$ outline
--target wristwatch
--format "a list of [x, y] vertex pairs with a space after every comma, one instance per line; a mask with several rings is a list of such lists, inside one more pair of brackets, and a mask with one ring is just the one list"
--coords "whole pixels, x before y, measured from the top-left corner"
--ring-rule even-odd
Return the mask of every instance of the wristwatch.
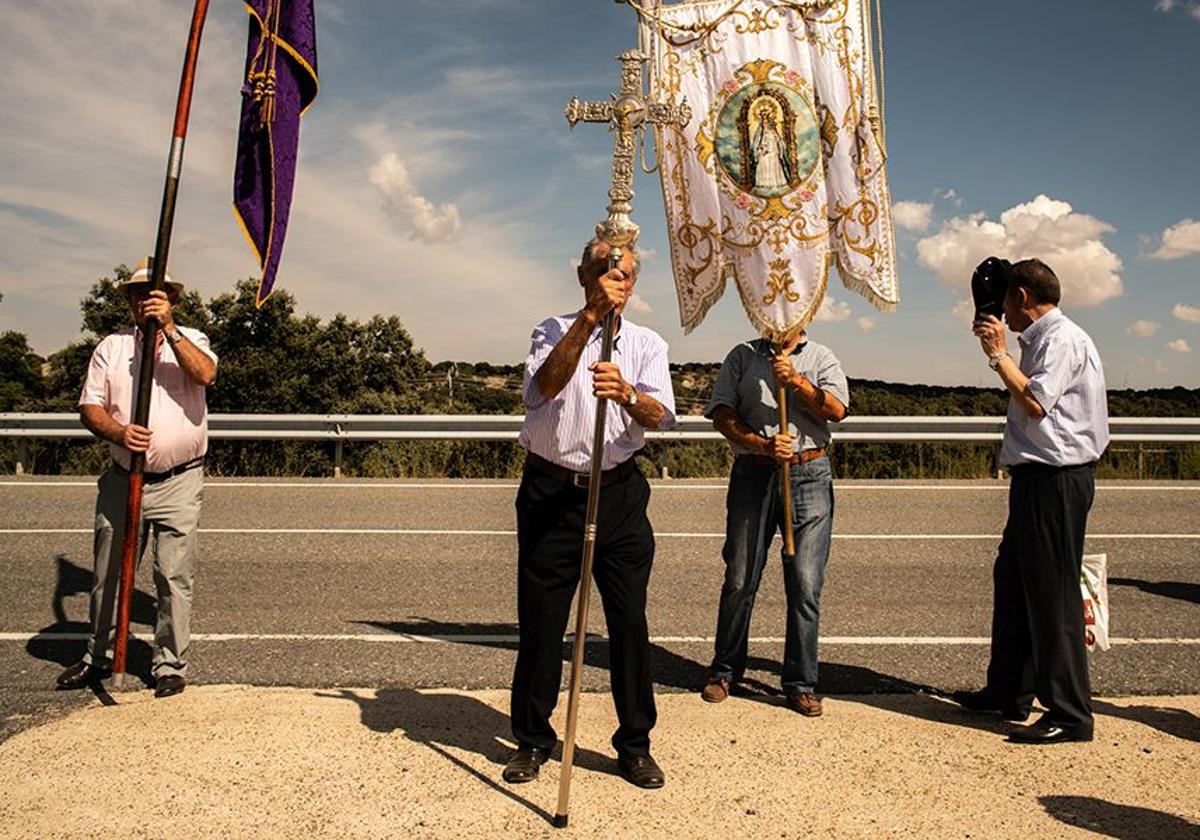
[[999, 354], [988, 358], [988, 365], [991, 370], [996, 371], [1004, 358], [1007, 357], [1011, 358], [1011, 355], [1006, 351]]
[[637, 404], [638, 394], [636, 388], [631, 386], [630, 394], [627, 400], [622, 404], [625, 408], [629, 409], [633, 407]]
[[183, 340], [184, 336], [177, 328], [170, 331], [164, 331], [164, 336], [169, 343], [173, 346]]

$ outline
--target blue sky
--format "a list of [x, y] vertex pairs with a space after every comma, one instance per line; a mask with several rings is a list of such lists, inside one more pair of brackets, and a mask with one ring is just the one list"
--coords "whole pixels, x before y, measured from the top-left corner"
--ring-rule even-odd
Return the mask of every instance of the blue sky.
[[[836, 350], [851, 376], [913, 382], [993, 384], [961, 306], [971, 265], [995, 248], [1042, 254], [1065, 280], [1064, 308], [1097, 339], [1112, 387], [1200, 386], [1200, 168], [1194, 156], [1200, 129], [1200, 4], [1178, 0], [1011, 0], [1006, 3], [885, 1], [886, 94], [891, 186], [900, 229], [901, 307], [892, 316], [877, 313], [834, 280], [824, 316], [810, 333]], [[572, 95], [603, 98], [617, 82], [615, 56], [635, 39], [634, 14], [611, 0], [317, 0], [321, 93], [304, 122], [296, 199], [279, 281], [309, 313], [398, 313], [430, 357], [519, 362], [534, 321], [580, 303], [571, 263], [607, 204], [609, 137], [597, 126], [568, 131], [561, 109]], [[7, 3], [0, 47], [0, 329], [19, 329], [44, 353], [79, 334], [78, 301], [92, 280], [152, 247], [183, 41], [192, 3], [184, 0], [108, 0], [96, 4]], [[208, 296], [256, 268], [228, 207], [246, 23], [235, 0], [214, 0], [205, 33], [172, 255], [172, 272]], [[635, 319], [662, 332], [676, 361], [716, 361], [750, 329], [731, 290], [693, 335], [682, 335], [669, 271], [661, 195], [656, 176], [639, 176], [635, 211], [646, 255]]]

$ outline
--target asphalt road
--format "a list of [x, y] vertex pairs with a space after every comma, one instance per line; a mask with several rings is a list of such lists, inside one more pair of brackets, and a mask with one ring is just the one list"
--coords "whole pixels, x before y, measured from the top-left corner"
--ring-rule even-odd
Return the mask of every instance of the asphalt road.
[[[190, 677], [195, 682], [267, 685], [502, 688], [512, 670], [515, 627], [515, 545], [512, 482], [243, 481], [212, 478], [206, 486]], [[899, 692], [974, 686], [982, 680], [990, 615], [991, 563], [1005, 515], [1006, 485], [997, 482], [849, 483], [838, 484], [834, 545], [823, 598], [821, 690], [827, 693]], [[1108, 553], [1115, 647], [1092, 658], [1093, 689], [1104, 694], [1200, 694], [1200, 484], [1102, 483], [1089, 524], [1088, 553]], [[0, 490], [0, 738], [88, 698], [49, 691], [58, 670], [79, 657], [86, 625], [94, 483], [86, 480], [6, 479]], [[725, 492], [720, 481], [655, 483], [651, 512], [659, 543], [650, 592], [650, 621], [659, 691], [693, 690], [703, 678], [711, 647], [720, 581]], [[775, 552], [760, 590], [753, 622], [750, 677], [764, 689], [777, 684], [784, 623], [782, 579]], [[148, 561], [139, 572], [133, 631], [143, 635], [153, 627], [153, 590]], [[605, 689], [605, 645], [588, 644], [585, 689]], [[138, 639], [131, 646], [131, 672], [148, 678], [149, 645]], [[604, 633], [602, 613], [596, 608], [591, 631]]]

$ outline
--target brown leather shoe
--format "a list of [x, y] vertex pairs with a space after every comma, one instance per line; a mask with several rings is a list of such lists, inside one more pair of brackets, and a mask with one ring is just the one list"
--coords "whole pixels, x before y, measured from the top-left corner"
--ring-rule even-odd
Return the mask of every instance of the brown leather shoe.
[[659, 766], [650, 755], [640, 756], [618, 757], [618, 766], [622, 776], [633, 785], [646, 789], [657, 789], [663, 787], [665, 783], [665, 775]]
[[727, 699], [730, 693], [731, 683], [729, 679], [722, 677], [711, 677], [702, 690], [701, 695], [702, 699], [706, 702], [713, 703], [720, 703]]
[[529, 782], [536, 778], [539, 774], [540, 768], [549, 757], [549, 751], [537, 747], [519, 746], [512, 754], [508, 760], [502, 774], [504, 781], [514, 784]]
[[787, 707], [807, 717], [817, 717], [823, 714], [822, 702], [811, 692], [787, 693], [785, 700]]
[[112, 674], [108, 668], [98, 668], [86, 662], [80, 661], [65, 669], [56, 679], [56, 689], [61, 690], [71, 690], [83, 688], [98, 683]]

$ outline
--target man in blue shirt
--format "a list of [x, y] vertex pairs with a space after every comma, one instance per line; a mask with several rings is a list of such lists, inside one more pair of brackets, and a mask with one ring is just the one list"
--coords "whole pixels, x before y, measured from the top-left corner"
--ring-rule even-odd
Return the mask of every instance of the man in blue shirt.
[[[712, 703], [724, 701], [745, 670], [751, 613], [773, 535], [784, 527], [780, 465], [789, 462], [792, 512], [786, 519], [794, 533], [795, 554], [783, 554], [787, 618], [782, 683], [788, 707], [806, 716], [820, 716], [823, 707], [816, 695], [819, 603], [830, 546], [834, 502], [831, 469], [826, 450], [830, 437], [828, 422], [843, 419], [849, 403], [848, 384], [839, 362], [828, 348], [809, 340], [803, 331], [778, 351], [764, 338], [737, 345], [729, 352], [720, 369], [706, 414], [734, 448], [735, 458], [728, 491], [726, 537], [722, 555], [727, 568], [720, 598], [714, 659], [701, 698]], [[777, 390], [782, 385], [787, 392], [788, 429], [780, 429]]]
[[1018, 336], [1021, 353], [1019, 365], [1007, 351], [1004, 325], [991, 314], [975, 321], [974, 331], [991, 366], [1011, 393], [1000, 459], [1011, 475], [1008, 519], [995, 563], [991, 653], [985, 689], [954, 695], [963, 706], [971, 710], [997, 712], [1009, 720], [1025, 721], [1035, 696], [1048, 710], [1036, 724], [1016, 730], [1010, 738], [1019, 744], [1093, 740], [1093, 727], [1082, 601], [1079, 583], [1087, 518], [1094, 496], [1094, 466], [1109, 442], [1105, 379], [1100, 357], [1090, 337], [1058, 309], [1061, 293], [1057, 275], [1039, 259], [1028, 259], [1012, 265], [1004, 303], [1005, 321]]

